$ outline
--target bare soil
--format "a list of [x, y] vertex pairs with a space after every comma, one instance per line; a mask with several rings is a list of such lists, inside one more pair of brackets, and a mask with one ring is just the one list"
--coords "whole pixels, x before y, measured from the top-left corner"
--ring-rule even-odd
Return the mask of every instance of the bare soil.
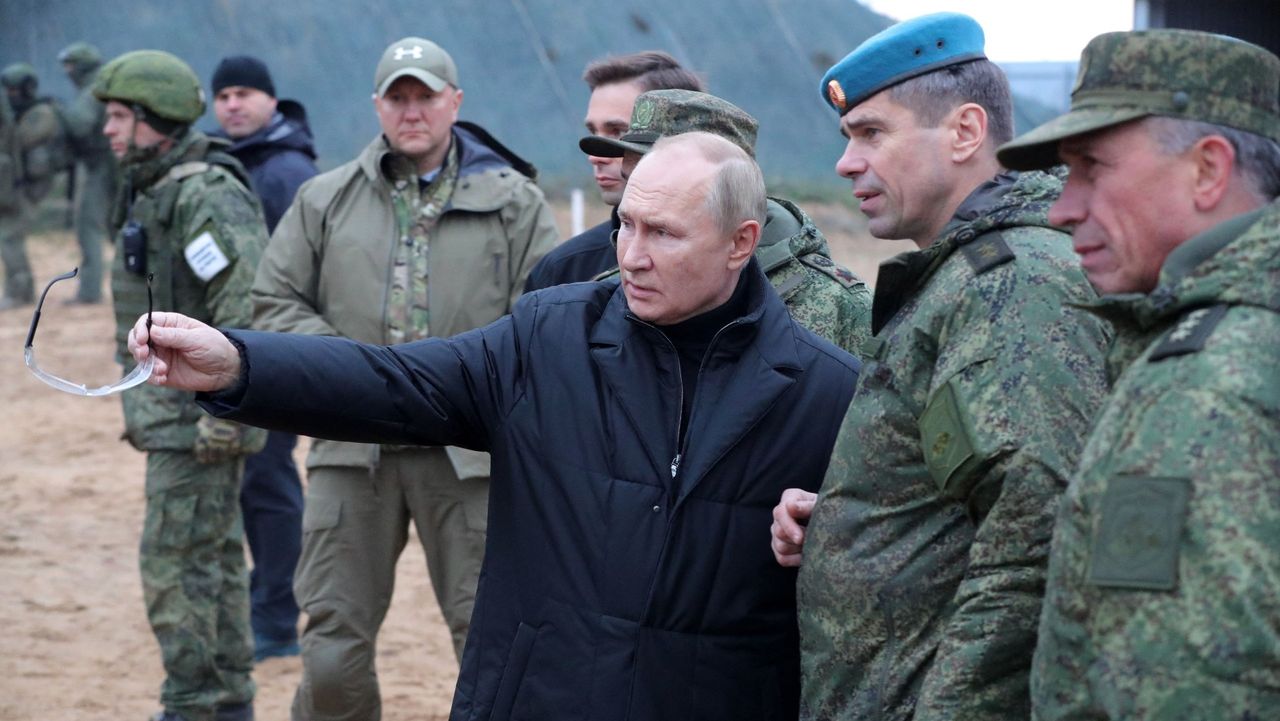
[[[119, 398], [83, 398], [53, 391], [32, 377], [23, 366], [20, 352], [30, 321], [31, 308], [0, 312], [0, 406], [6, 409], [0, 427], [0, 720], [145, 719], [158, 708], [156, 700], [163, 676], [157, 647], [146, 621], [137, 564], [137, 548], [143, 513], [144, 456], [119, 439], [123, 427]], [[421, 548], [412, 538], [399, 565], [395, 597], [379, 639], [378, 664], [386, 720], [397, 721], [446, 719], [457, 671], [448, 636], [426, 576]], [[110, 303], [94, 306], [62, 306], [74, 291], [74, 281], [55, 286], [46, 305], [35, 345], [42, 368], [89, 385], [108, 384], [120, 375], [113, 358], [113, 319]], [[905, 243], [866, 240], [856, 214], [841, 206], [807, 208], [830, 239], [835, 257], [869, 279], [880, 259], [905, 249]], [[255, 668], [257, 717], [264, 721], [285, 720], [302, 666], [296, 658], [266, 660]], [[78, 253], [70, 233], [58, 232], [31, 236], [27, 244], [39, 285], [76, 265]], [[559, 208], [561, 228], [568, 228], [567, 215]]]

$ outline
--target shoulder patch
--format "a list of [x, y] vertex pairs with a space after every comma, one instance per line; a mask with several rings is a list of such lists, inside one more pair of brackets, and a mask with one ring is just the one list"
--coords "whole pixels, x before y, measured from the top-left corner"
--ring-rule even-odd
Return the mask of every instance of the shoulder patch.
[[215, 238], [209, 227], [205, 226], [200, 233], [184, 247], [184, 256], [193, 273], [203, 281], [208, 282], [231, 265], [231, 260]]
[[1229, 308], [1226, 303], [1199, 308], [1184, 315], [1173, 328], [1166, 332], [1155, 346], [1148, 358], [1148, 362], [1157, 362], [1164, 359], [1196, 352], [1203, 349], [1208, 339]]
[[850, 270], [836, 263], [828, 257], [819, 253], [808, 253], [798, 258], [803, 264], [833, 278], [846, 288], [854, 287], [862, 282], [860, 278]]
[[991, 232], [982, 235], [969, 242], [961, 243], [960, 248], [978, 276], [992, 269], [1015, 259], [1016, 255], [998, 232]]

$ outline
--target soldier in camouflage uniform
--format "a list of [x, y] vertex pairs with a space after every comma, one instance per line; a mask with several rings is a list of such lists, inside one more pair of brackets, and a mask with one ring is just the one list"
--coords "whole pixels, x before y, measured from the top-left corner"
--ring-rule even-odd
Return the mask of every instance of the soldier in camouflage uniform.
[[[870, 335], [871, 295], [865, 283], [852, 272], [831, 260], [826, 239], [803, 210], [787, 199], [769, 197], [765, 225], [754, 256], [793, 317], [804, 326], [855, 356]], [[618, 138], [591, 135], [580, 142], [582, 150], [593, 157], [622, 157], [622, 179], [626, 180], [638, 161], [662, 137], [697, 131], [708, 132], [726, 138], [754, 157], [757, 121], [735, 105], [715, 96], [691, 90], [665, 89], [643, 93], [635, 101], [629, 131]], [[617, 268], [597, 276], [601, 279], [617, 275]]]
[[88, 43], [76, 42], [59, 52], [58, 59], [70, 80], [79, 91], [77, 97], [64, 111], [69, 147], [83, 169], [83, 175], [76, 193], [77, 204], [75, 227], [82, 258], [79, 267], [79, 289], [72, 302], [86, 304], [101, 302], [102, 284], [102, 246], [109, 233], [107, 227], [110, 205], [118, 183], [119, 168], [102, 133], [105, 116], [103, 103], [93, 96], [92, 88], [102, 61], [99, 51]]
[[0, 310], [31, 304], [34, 299], [33, 278], [25, 247], [25, 237], [37, 205], [49, 191], [54, 175], [64, 169], [66, 164], [64, 131], [54, 101], [37, 96], [38, 80], [34, 67], [26, 63], [15, 63], [0, 71], [0, 82], [5, 88], [11, 113], [11, 124], [6, 124], [0, 147], [0, 183], [4, 184], [0, 198], [0, 258], [5, 270], [4, 293], [0, 301]]
[[[113, 211], [112, 226], [119, 229], [111, 278], [121, 362], [132, 362], [124, 346], [130, 326], [148, 309], [148, 282], [157, 308], [180, 311], [222, 327], [247, 327], [252, 317], [248, 291], [266, 239], [264, 219], [241, 166], [222, 150], [225, 146], [190, 127], [206, 107], [198, 79], [182, 60], [157, 50], [126, 53], [103, 67], [92, 88], [96, 98], [106, 104], [105, 135], [123, 170], [124, 188]], [[155, 717], [167, 721], [251, 720], [254, 686], [250, 676], [254, 646], [249, 625], [248, 586], [238, 496], [244, 456], [261, 449], [266, 433], [207, 416], [193, 403], [193, 394], [145, 384], [122, 395], [127, 440], [147, 455], [146, 487], [147, 505], [140, 552], [141, 576], [149, 621], [160, 645], [166, 675], [160, 698], [165, 710]]]
[[1114, 324], [1117, 334], [1109, 365], [1118, 376], [1063, 500], [1055, 535], [1031, 684], [1035, 716], [1046, 721], [1100, 719], [1273, 719], [1280, 708], [1280, 436], [1280, 200], [1280, 59], [1263, 49], [1222, 35], [1176, 30], [1101, 34], [1084, 49], [1070, 112], [1000, 149], [1000, 158], [1011, 167], [1033, 168], [1066, 161], [1070, 174], [1061, 198], [1050, 211], [1051, 221], [1070, 227], [1086, 273], [1103, 296], [1091, 309]]
[[[306, 182], [276, 228], [253, 288], [256, 326], [266, 330], [350, 337], [365, 342], [395, 344], [453, 335], [484, 326], [506, 315], [521, 292], [530, 269], [558, 238], [550, 208], [534, 182], [535, 169], [474, 124], [456, 121], [462, 97], [452, 57], [430, 40], [408, 37], [387, 46], [374, 74], [374, 103], [383, 132], [356, 159]], [[467, 635], [484, 551], [489, 485], [489, 455], [454, 447], [412, 447], [316, 440], [309, 456], [301, 557], [295, 577], [296, 598], [308, 617], [302, 640], [303, 676], [293, 703], [294, 719], [378, 719], [382, 705], [374, 663], [377, 635], [391, 601], [397, 563], [413, 522], [426, 557], [430, 579], [459, 658]]]
[[884, 262], [878, 276], [867, 362], [841, 428], [817, 502], [811, 495], [789, 490], [775, 511], [773, 551], [783, 565], [801, 564], [798, 587], [803, 679], [801, 716], [816, 719], [1027, 719], [1030, 709], [1028, 682], [1055, 508], [1106, 386], [1103, 355], [1109, 332], [1101, 321], [1074, 307], [1094, 298], [1065, 233], [1051, 227], [1045, 216], [1062, 183], [1052, 174], [1001, 172], [994, 151], [1013, 131], [1007, 80], [984, 56], [982, 29], [968, 16], [944, 12], [899, 24], [870, 39], [826, 73], [823, 95], [839, 115], [848, 144], [836, 170], [848, 178], [876, 237], [913, 239], [921, 248]]

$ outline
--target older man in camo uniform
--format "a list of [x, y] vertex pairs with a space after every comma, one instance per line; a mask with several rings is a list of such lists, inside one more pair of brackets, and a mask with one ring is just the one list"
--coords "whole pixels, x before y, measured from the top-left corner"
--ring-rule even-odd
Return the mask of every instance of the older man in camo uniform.
[[1101, 34], [1083, 52], [1070, 112], [1000, 149], [1000, 158], [1010, 167], [1035, 168], [1066, 161], [1070, 174], [1061, 198], [1049, 212], [1051, 221], [1070, 228], [1085, 271], [1103, 296], [1091, 309], [1114, 323], [1118, 337], [1109, 364], [1118, 377], [1074, 473], [1058, 518], [1032, 679], [1035, 716], [1048, 721], [1107, 719], [1274, 719], [1280, 705], [1280, 394], [1280, 58], [1261, 48], [1225, 36], [1177, 30]]

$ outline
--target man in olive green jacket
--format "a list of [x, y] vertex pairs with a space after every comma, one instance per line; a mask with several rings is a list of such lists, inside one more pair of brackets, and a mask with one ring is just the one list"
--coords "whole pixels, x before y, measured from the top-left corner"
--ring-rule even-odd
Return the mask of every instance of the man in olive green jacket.
[[[375, 106], [384, 132], [354, 160], [305, 183], [275, 231], [254, 285], [255, 326], [268, 330], [343, 336], [366, 342], [393, 344], [453, 335], [488, 324], [506, 314], [523, 287], [530, 268], [559, 238], [551, 212], [533, 179], [535, 170], [475, 125], [456, 121], [462, 97], [453, 60], [435, 43], [411, 36], [388, 46], [375, 74]], [[379, 718], [380, 702], [374, 666], [375, 639], [391, 598], [395, 566], [413, 519], [427, 558], [430, 577], [460, 658], [469, 623], [484, 546], [489, 471], [487, 455], [454, 448], [406, 448], [316, 440], [310, 454], [302, 556], [295, 580], [296, 599], [309, 616], [302, 643], [304, 673], [293, 707], [294, 719]]]
[[1104, 296], [1089, 308], [1114, 323], [1118, 337], [1108, 360], [1116, 379], [1066, 491], [1057, 520], [1031, 681], [1034, 718], [1052, 721], [1275, 718], [1280, 705], [1280, 491], [1280, 155], [1280, 58], [1260, 47], [1218, 34], [1166, 29], [1100, 34], [1085, 47], [1070, 111], [1000, 149], [1000, 158], [1012, 167], [1031, 168], [1066, 162], [1068, 183], [1048, 217], [1073, 231], [1073, 242], [1091, 282]]

